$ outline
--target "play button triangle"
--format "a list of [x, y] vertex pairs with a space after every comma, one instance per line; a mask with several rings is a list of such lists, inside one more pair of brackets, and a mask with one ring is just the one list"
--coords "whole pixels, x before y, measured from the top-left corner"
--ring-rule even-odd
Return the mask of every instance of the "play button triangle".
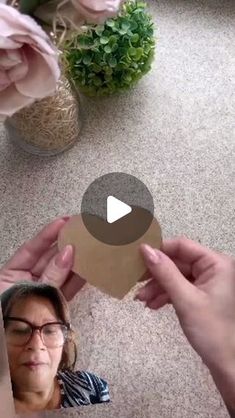
[[132, 208], [130, 206], [118, 199], [113, 196], [108, 196], [107, 201], [107, 221], [108, 223], [112, 223], [120, 219], [128, 214], [132, 212]]

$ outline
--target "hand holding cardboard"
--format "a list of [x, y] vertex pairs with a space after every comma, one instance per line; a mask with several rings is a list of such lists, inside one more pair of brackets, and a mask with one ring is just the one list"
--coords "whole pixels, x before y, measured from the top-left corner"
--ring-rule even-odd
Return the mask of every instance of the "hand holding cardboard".
[[125, 245], [108, 245], [98, 240], [90, 234], [84, 225], [81, 215], [75, 215], [66, 223], [59, 236], [58, 245], [60, 250], [66, 245], [70, 244], [74, 246], [75, 250], [75, 255], [73, 271], [83, 278], [89, 283], [104, 292], [118, 299], [122, 299], [139, 280], [146, 278], [147, 271], [139, 250], [140, 243], [146, 243], [156, 248], [160, 248], [162, 239], [161, 236], [161, 229], [158, 222], [154, 217], [148, 229], [142, 237], [132, 243]]

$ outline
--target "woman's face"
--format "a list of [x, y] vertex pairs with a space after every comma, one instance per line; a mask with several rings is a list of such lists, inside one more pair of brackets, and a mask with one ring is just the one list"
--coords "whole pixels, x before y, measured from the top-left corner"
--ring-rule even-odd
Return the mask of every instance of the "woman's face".
[[[21, 392], [26, 391], [31, 392], [44, 390], [51, 385], [57, 372], [62, 355], [63, 347], [53, 348], [49, 348], [44, 345], [39, 332], [35, 332], [26, 346], [21, 347], [12, 345], [6, 340], [8, 355], [11, 378], [15, 390]], [[20, 318], [28, 321], [37, 327], [49, 322], [59, 321], [53, 306], [50, 301], [45, 298], [34, 296], [20, 300], [14, 304], [8, 316]], [[34, 367], [30, 366], [28, 362], [40, 364]]]

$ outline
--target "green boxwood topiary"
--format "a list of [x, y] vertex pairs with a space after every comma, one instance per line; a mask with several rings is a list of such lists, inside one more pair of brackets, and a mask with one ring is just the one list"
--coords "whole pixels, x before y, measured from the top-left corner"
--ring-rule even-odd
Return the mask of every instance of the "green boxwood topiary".
[[64, 52], [64, 58], [67, 65], [68, 75], [78, 89], [89, 96], [99, 96], [108, 95], [128, 89], [134, 85], [145, 74], [151, 69], [151, 65], [154, 55], [155, 44], [153, 22], [150, 15], [146, 12], [146, 3], [142, 2], [128, 0], [123, 6], [117, 17], [108, 20], [102, 25], [86, 25], [85, 30], [82, 34], [74, 34], [71, 39], [67, 40], [63, 46]]

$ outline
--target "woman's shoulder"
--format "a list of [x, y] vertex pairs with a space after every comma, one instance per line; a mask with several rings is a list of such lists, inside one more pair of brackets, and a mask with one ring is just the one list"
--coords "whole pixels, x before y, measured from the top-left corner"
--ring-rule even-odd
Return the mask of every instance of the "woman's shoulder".
[[77, 405], [93, 404], [105, 402], [109, 402], [110, 400], [108, 384], [103, 378], [99, 377], [95, 374], [88, 371], [74, 371], [66, 370], [58, 372], [58, 377], [63, 385], [64, 397], [65, 404], [70, 399], [70, 405], [75, 403]]

